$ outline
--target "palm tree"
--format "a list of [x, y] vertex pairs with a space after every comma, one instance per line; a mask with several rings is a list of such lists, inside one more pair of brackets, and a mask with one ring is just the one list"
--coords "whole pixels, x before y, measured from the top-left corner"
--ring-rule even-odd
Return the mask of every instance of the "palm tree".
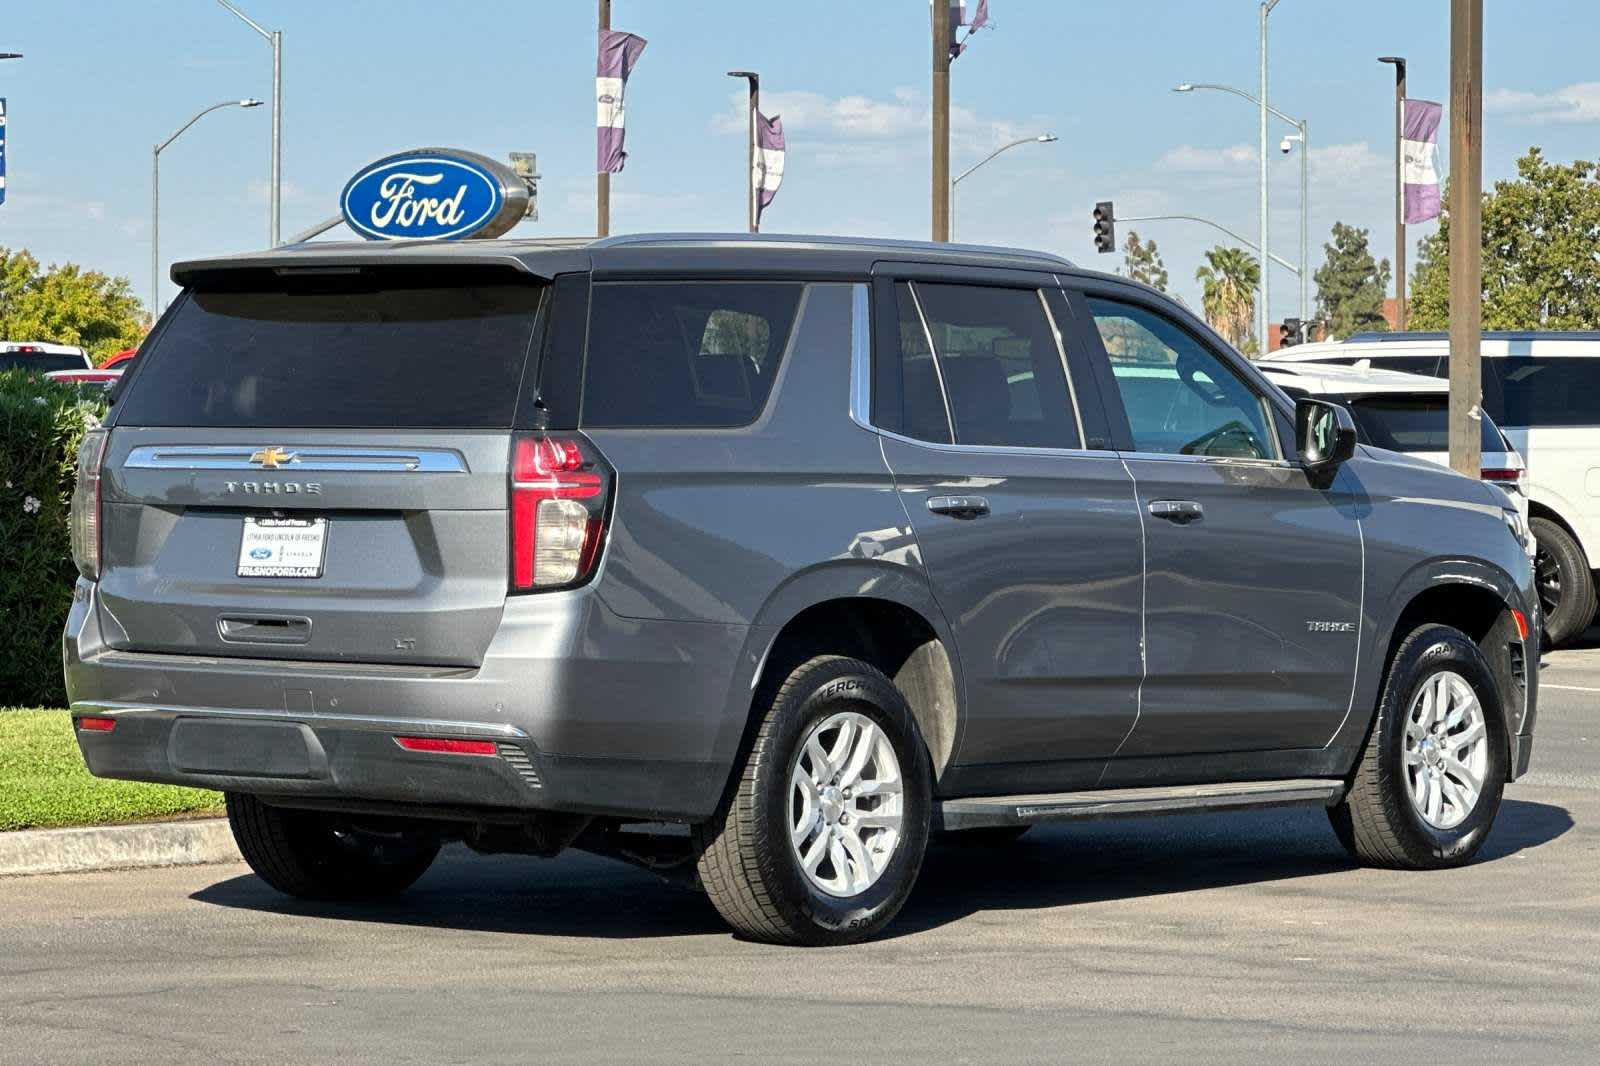
[[1218, 246], [1204, 253], [1208, 263], [1197, 270], [1195, 279], [1203, 284], [1203, 310], [1208, 323], [1238, 348], [1245, 350], [1252, 348], [1251, 327], [1255, 314], [1255, 293], [1260, 281], [1259, 261], [1241, 248]]

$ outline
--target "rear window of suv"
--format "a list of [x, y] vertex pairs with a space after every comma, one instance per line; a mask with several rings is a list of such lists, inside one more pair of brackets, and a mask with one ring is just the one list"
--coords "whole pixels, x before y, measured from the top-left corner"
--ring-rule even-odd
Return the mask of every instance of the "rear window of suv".
[[729, 428], [752, 424], [764, 409], [794, 322], [803, 285], [789, 282], [685, 282], [605, 282], [593, 286], [582, 404], [582, 425], [597, 428]]
[[117, 423], [128, 426], [218, 428], [510, 428], [541, 300], [542, 286], [463, 271], [458, 284], [440, 286], [436, 272], [426, 279], [414, 273], [318, 277], [273, 282], [257, 277], [259, 286], [190, 291], [172, 313], [118, 405]]
[[[1448, 452], [1448, 398], [1443, 393], [1435, 397], [1371, 397], [1347, 402], [1363, 441], [1374, 446], [1405, 453]], [[1499, 431], [1488, 417], [1480, 419], [1481, 431], [1480, 449], [1484, 452], [1499, 452], [1507, 450]], [[1327, 397], [1341, 403], [1338, 397]]]

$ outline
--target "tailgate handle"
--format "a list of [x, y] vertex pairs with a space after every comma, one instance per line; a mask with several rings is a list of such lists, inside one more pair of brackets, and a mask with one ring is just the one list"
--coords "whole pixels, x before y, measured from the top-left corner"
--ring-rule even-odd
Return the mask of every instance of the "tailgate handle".
[[311, 619], [302, 616], [264, 615], [239, 615], [226, 614], [218, 616], [217, 626], [219, 635], [223, 641], [232, 643], [283, 644], [293, 645], [304, 644], [309, 640], [311, 629]]

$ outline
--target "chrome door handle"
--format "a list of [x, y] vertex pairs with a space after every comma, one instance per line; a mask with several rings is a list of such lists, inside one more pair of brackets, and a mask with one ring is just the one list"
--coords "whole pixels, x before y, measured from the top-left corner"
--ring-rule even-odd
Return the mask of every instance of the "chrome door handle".
[[1155, 500], [1148, 503], [1148, 511], [1152, 516], [1180, 524], [1201, 520], [1204, 516], [1203, 506], [1197, 502], [1182, 500]]
[[927, 509], [932, 513], [963, 519], [971, 519], [988, 515], [991, 511], [987, 499], [977, 496], [929, 496], [926, 501]]

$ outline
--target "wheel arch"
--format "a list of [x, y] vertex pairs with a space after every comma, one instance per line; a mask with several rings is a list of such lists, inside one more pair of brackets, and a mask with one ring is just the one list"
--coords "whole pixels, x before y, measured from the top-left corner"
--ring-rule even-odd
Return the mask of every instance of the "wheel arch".
[[726, 717], [727, 736], [719, 739], [719, 750], [730, 753], [727, 782], [733, 783], [759, 722], [757, 711], [796, 666], [817, 654], [844, 654], [861, 659], [884, 671], [908, 701], [928, 751], [936, 782], [958, 748], [963, 690], [960, 664], [947, 624], [925, 580], [905, 565], [875, 560], [851, 560], [826, 563], [794, 575], [767, 600], [749, 634]]
[[[1451, 626], [1465, 633], [1482, 651], [1496, 679], [1504, 712], [1509, 755], [1514, 763], [1516, 734], [1526, 731], [1535, 701], [1538, 647], [1536, 615], [1518, 591], [1515, 581], [1500, 568], [1478, 560], [1450, 559], [1423, 564], [1404, 577], [1388, 600], [1389, 611], [1376, 627], [1369, 656], [1381, 653], [1381, 666], [1370, 688], [1370, 697], [1360, 704], [1369, 710], [1351, 723], [1356, 729], [1348, 737], [1357, 753], [1371, 726], [1379, 700], [1401, 642], [1420, 625], [1434, 623]], [[1516, 640], [1516, 625], [1510, 613], [1513, 608], [1522, 612], [1531, 629], [1527, 640]], [[1511, 643], [1522, 644], [1520, 656], [1511, 649]]]

